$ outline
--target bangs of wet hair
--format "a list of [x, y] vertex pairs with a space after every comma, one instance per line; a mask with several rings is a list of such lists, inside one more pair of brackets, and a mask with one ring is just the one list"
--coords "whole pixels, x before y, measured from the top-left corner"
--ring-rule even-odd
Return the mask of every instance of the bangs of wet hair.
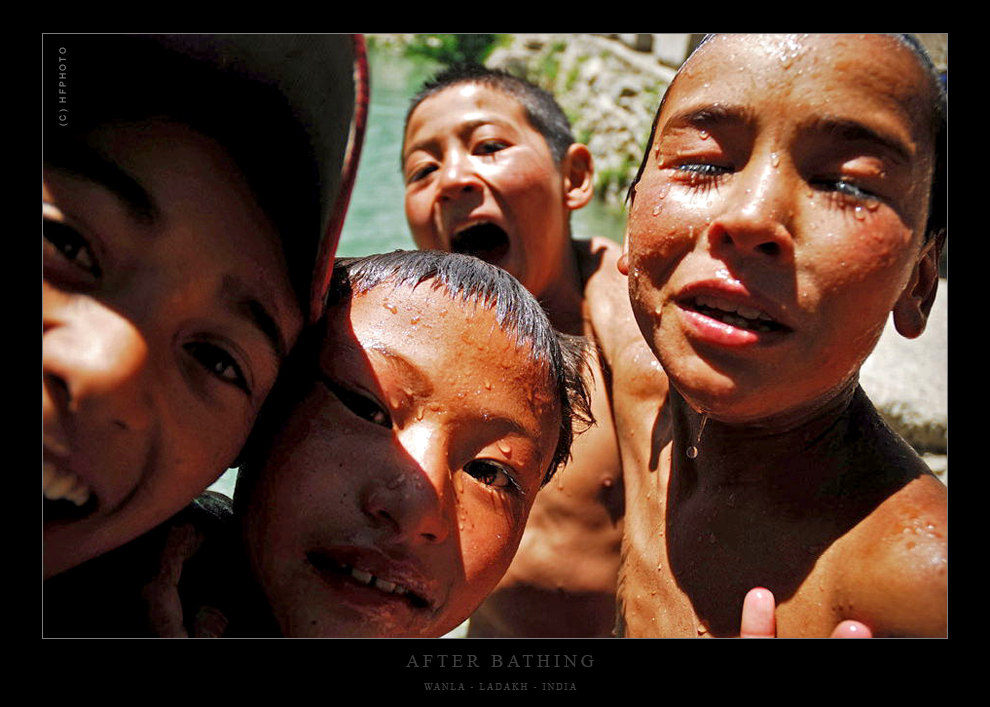
[[575, 142], [570, 122], [552, 94], [524, 79], [502, 70], [489, 68], [479, 64], [467, 63], [456, 63], [442, 70], [424, 84], [421, 89], [412, 99], [404, 122], [404, 134], [413, 111], [425, 100], [450, 87], [463, 84], [477, 84], [500, 91], [515, 99], [522, 106], [530, 125], [542, 135], [558, 165], [565, 156], [570, 145]]
[[340, 259], [336, 262], [327, 302], [327, 310], [380, 286], [415, 288], [424, 284], [456, 300], [493, 310], [499, 327], [514, 339], [517, 346], [529, 348], [534, 361], [545, 370], [561, 407], [561, 420], [558, 441], [553, 458], [543, 480], [544, 485], [569, 458], [574, 434], [594, 424], [585, 377], [587, 362], [587, 341], [584, 337], [567, 335], [556, 331], [545, 312], [533, 295], [509, 273], [498, 267], [469, 255], [428, 250], [398, 251], [359, 258]]
[[[934, 155], [932, 183], [929, 195], [929, 213], [924, 233], [925, 243], [934, 240], [937, 251], [941, 252], [947, 237], [947, 87], [925, 48], [913, 34], [902, 33], [885, 35], [893, 38], [902, 46], [910, 50], [929, 79], [933, 95], [931, 110], [931, 126]], [[680, 74], [680, 68], [661, 99], [654, 117], [640, 166], [627, 191], [626, 204], [631, 204], [635, 195], [635, 189], [644, 172], [666, 98]], [[689, 63], [692, 57], [717, 34], [707, 34], [683, 63], [681, 69]]]

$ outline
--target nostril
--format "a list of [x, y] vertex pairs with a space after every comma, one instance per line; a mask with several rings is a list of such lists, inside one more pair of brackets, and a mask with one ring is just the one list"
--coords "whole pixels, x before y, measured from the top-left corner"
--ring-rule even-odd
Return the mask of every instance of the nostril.
[[776, 256], [780, 254], [781, 250], [780, 245], [772, 242], [764, 243], [757, 246], [757, 250], [762, 253], [769, 256]]
[[46, 371], [43, 375], [43, 382], [54, 402], [61, 407], [66, 407], [71, 403], [72, 397], [71, 392], [65, 380], [59, 376]]

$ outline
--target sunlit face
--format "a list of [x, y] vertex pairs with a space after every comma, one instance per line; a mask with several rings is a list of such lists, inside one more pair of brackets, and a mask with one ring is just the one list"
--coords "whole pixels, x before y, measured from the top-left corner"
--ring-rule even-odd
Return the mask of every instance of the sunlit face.
[[690, 60], [670, 89], [631, 209], [627, 237], [630, 295], [641, 329], [677, 388], [699, 409], [728, 420], [752, 421], [813, 407], [853, 382], [859, 366], [875, 345], [890, 312], [914, 283], [922, 247], [932, 169], [931, 116], [932, 93], [917, 60], [893, 39], [881, 36], [730, 36], [715, 37]]
[[406, 186], [406, 214], [414, 240], [419, 248], [469, 253], [507, 270], [538, 296], [548, 288], [555, 271], [552, 265], [561, 262], [569, 241], [567, 204], [564, 179], [543, 136], [530, 125], [522, 105], [510, 95], [485, 86], [468, 83], [452, 86], [422, 101], [410, 117], [404, 140], [403, 169]]
[[424, 283], [415, 289], [381, 285], [330, 311], [320, 362], [322, 372], [281, 429], [251, 490], [244, 514], [244, 536], [252, 568], [268, 598], [284, 636], [439, 636], [463, 622], [501, 578], [515, 553], [535, 495], [550, 464], [558, 438], [560, 410], [544, 369], [533, 362], [528, 346], [520, 346], [498, 327], [492, 310], [467, 305]]
[[87, 148], [43, 169], [43, 459], [45, 576], [50, 576], [131, 540], [181, 509], [223, 471], [240, 449], [273, 382], [285, 351], [297, 337], [302, 321], [276, 235], [236, 168], [218, 144], [182, 126], [158, 122], [117, 127], [94, 135]]

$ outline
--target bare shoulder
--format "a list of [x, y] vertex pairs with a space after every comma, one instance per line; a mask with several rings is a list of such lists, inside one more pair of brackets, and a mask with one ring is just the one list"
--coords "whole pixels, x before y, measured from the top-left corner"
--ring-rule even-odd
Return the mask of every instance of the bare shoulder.
[[843, 571], [840, 576], [840, 592], [847, 601], [847, 606], [863, 617], [877, 636], [945, 636], [947, 629], [947, 488], [932, 475], [920, 474], [886, 499], [848, 534], [842, 556]]
[[575, 241], [584, 290], [584, 312], [605, 358], [611, 364], [623, 347], [640, 338], [629, 300], [627, 278], [618, 271], [617, 262], [622, 253], [621, 247], [613, 241], [603, 238], [595, 238], [585, 241]]

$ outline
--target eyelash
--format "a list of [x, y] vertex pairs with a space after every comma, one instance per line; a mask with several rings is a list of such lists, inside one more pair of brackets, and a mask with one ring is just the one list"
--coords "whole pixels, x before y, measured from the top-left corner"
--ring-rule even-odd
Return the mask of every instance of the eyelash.
[[[466, 473], [485, 485], [497, 489], [507, 489], [520, 494], [522, 490], [518, 484], [510, 470], [504, 465], [493, 460], [483, 459], [478, 459], [470, 461], [463, 468]], [[504, 477], [504, 481], [500, 484], [493, 481], [489, 482], [484, 481], [482, 477], [489, 477], [493, 474], [498, 475], [500, 472]], [[485, 468], [481, 470], [474, 469], [479, 466], [484, 466]]]
[[817, 179], [810, 182], [813, 187], [828, 192], [836, 198], [841, 206], [846, 206], [850, 201], [855, 205], [878, 200], [877, 195], [845, 179]]
[[222, 347], [207, 341], [193, 341], [182, 346], [208, 373], [224, 383], [234, 386], [250, 395], [251, 389], [247, 379], [241, 367], [230, 353]]
[[387, 428], [392, 428], [392, 421], [385, 409], [372, 398], [342, 387], [325, 376], [321, 376], [321, 381], [340, 401], [349, 410], [357, 416], [373, 424]]
[[[509, 147], [509, 144], [503, 141], [495, 139], [491, 139], [480, 142], [473, 151], [473, 155], [485, 157], [491, 156]], [[418, 169], [412, 172], [407, 179], [407, 183], [410, 184], [422, 179], [438, 169], [438, 164], [429, 164]]]
[[48, 241], [59, 255], [66, 261], [85, 273], [90, 277], [97, 279], [101, 277], [102, 272], [93, 250], [85, 238], [74, 229], [62, 222], [45, 218], [43, 222], [43, 238]]

